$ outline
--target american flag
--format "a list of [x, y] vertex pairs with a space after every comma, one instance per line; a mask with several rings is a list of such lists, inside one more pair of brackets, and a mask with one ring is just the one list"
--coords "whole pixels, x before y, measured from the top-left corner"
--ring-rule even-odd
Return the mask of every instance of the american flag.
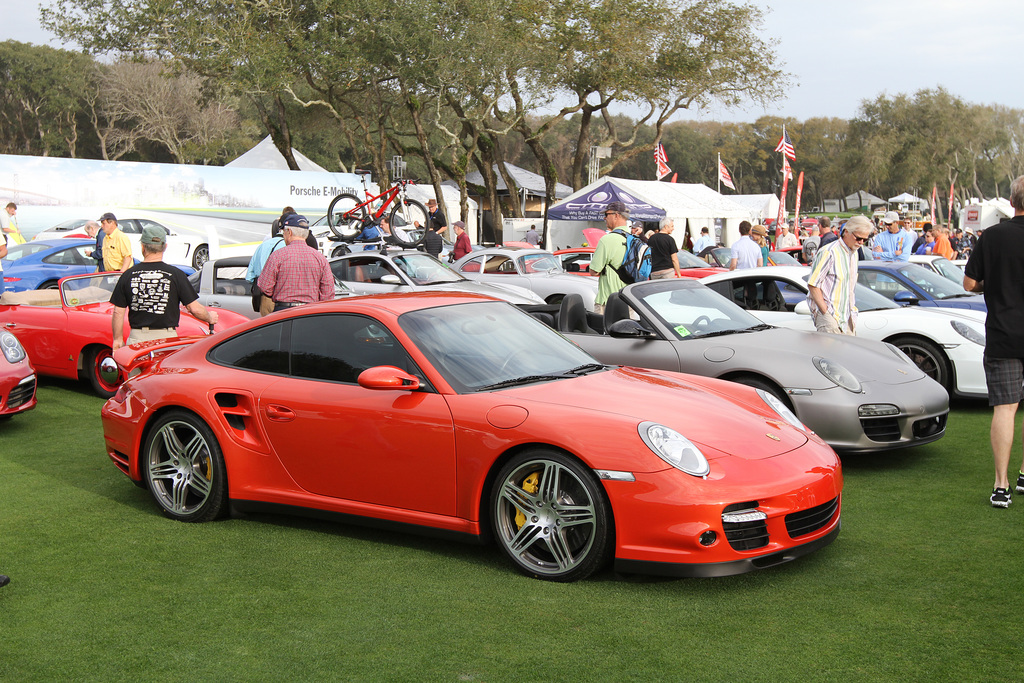
[[782, 152], [784, 156], [795, 161], [795, 151], [784, 125], [782, 136], [775, 150], [777, 152]]
[[727, 187], [734, 190], [736, 189], [731, 177], [731, 175], [724, 163], [719, 158], [719, 176], [722, 183]]
[[659, 143], [654, 153], [654, 156], [657, 167], [657, 179], [659, 180], [671, 172], [671, 169], [668, 165], [667, 156], [663, 144]]

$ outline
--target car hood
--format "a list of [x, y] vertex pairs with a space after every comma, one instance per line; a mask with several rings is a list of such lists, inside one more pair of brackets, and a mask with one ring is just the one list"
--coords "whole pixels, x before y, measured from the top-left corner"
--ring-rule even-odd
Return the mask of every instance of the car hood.
[[448, 291], [479, 294], [494, 297], [516, 305], [527, 304], [543, 304], [544, 300], [532, 292], [523, 288], [509, 285], [495, 284], [466, 280], [457, 282], [431, 285], [426, 287], [431, 291]]
[[756, 460], [777, 456], [804, 445], [809, 434], [786, 423], [750, 388], [732, 383], [677, 373], [626, 367], [591, 374], [579, 378], [531, 385], [506, 391], [510, 403], [518, 403], [531, 412], [531, 402], [542, 415], [554, 405], [573, 408], [590, 414], [592, 420], [629, 420], [639, 424], [646, 421], [659, 423], [678, 431], [698, 446], [709, 460], [727, 456]]

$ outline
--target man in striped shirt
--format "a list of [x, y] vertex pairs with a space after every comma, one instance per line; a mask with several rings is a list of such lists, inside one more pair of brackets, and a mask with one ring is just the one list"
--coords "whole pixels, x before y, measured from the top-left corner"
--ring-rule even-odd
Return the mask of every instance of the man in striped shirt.
[[266, 262], [257, 280], [259, 289], [274, 301], [274, 311], [307, 303], [332, 300], [334, 296], [334, 279], [326, 258], [317, 250], [311, 248], [304, 242], [309, 232], [306, 217], [292, 213], [283, 220], [282, 233], [286, 246], [272, 253]]
[[821, 248], [815, 254], [809, 279], [808, 303], [811, 309], [816, 328], [820, 332], [855, 335], [856, 325], [855, 287], [857, 283], [858, 259], [858, 248], [867, 241], [872, 231], [871, 221], [863, 216], [855, 216], [846, 223], [841, 238]]

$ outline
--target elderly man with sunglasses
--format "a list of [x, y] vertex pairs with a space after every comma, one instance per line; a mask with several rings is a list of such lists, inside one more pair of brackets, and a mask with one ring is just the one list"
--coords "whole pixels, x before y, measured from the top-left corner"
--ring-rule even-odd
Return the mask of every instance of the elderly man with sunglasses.
[[856, 327], [855, 287], [857, 283], [859, 248], [870, 237], [872, 230], [871, 220], [863, 216], [855, 216], [847, 222], [839, 239], [822, 247], [816, 252], [808, 281], [809, 291], [807, 300], [812, 312], [816, 328], [819, 332], [854, 335]]

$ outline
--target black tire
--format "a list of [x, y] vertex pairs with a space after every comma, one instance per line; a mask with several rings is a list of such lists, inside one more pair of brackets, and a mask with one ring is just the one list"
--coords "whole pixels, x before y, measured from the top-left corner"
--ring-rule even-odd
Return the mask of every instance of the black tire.
[[[584, 579], [607, 564], [614, 549], [614, 531], [612, 515], [601, 484], [590, 470], [572, 458], [555, 451], [540, 448], [526, 451], [512, 458], [499, 472], [489, 497], [491, 521], [494, 537], [502, 551], [521, 572], [536, 578], [561, 582], [569, 582]], [[536, 487], [528, 480], [537, 476]]]
[[199, 244], [194, 250], [193, 254], [192, 265], [197, 271], [202, 269], [204, 264], [209, 260], [209, 246], [206, 244]]
[[331, 253], [331, 258], [335, 258], [352, 252], [350, 250], [346, 245], [342, 244], [334, 247]]
[[228, 502], [226, 470], [221, 450], [213, 433], [206, 423], [192, 413], [181, 410], [173, 410], [161, 416], [150, 429], [141, 454], [141, 469], [147, 485], [157, 504], [166, 516], [181, 522], [204, 522], [213, 520], [225, 514]]
[[[424, 240], [426, 232], [429, 227], [428, 212], [425, 206], [416, 200], [411, 199], [399, 200], [394, 205], [389, 215], [389, 219], [393, 241], [404, 248], [414, 248]], [[415, 223], [419, 223], [423, 230], [415, 228]]]
[[366, 206], [358, 206], [361, 202], [354, 194], [342, 193], [333, 198], [328, 208], [327, 217], [328, 224], [332, 232], [338, 237], [345, 239], [352, 239], [358, 235], [362, 228], [362, 222], [367, 215]]
[[105, 360], [113, 363], [112, 352], [109, 347], [94, 346], [87, 352], [83, 366], [83, 370], [89, 379], [94, 391], [101, 397], [106, 399], [110, 398], [116, 393], [117, 389], [123, 381], [123, 374], [119, 372], [116, 381], [112, 382], [105, 379], [101, 373], [101, 368]]
[[892, 338], [888, 341], [898, 348], [912, 360], [918, 368], [945, 388], [948, 393], [952, 394], [953, 390], [952, 372], [948, 358], [937, 346], [928, 340], [910, 335], [906, 335]]
[[47, 281], [40, 285], [37, 289], [40, 290], [51, 290], [58, 289], [58, 281]]

